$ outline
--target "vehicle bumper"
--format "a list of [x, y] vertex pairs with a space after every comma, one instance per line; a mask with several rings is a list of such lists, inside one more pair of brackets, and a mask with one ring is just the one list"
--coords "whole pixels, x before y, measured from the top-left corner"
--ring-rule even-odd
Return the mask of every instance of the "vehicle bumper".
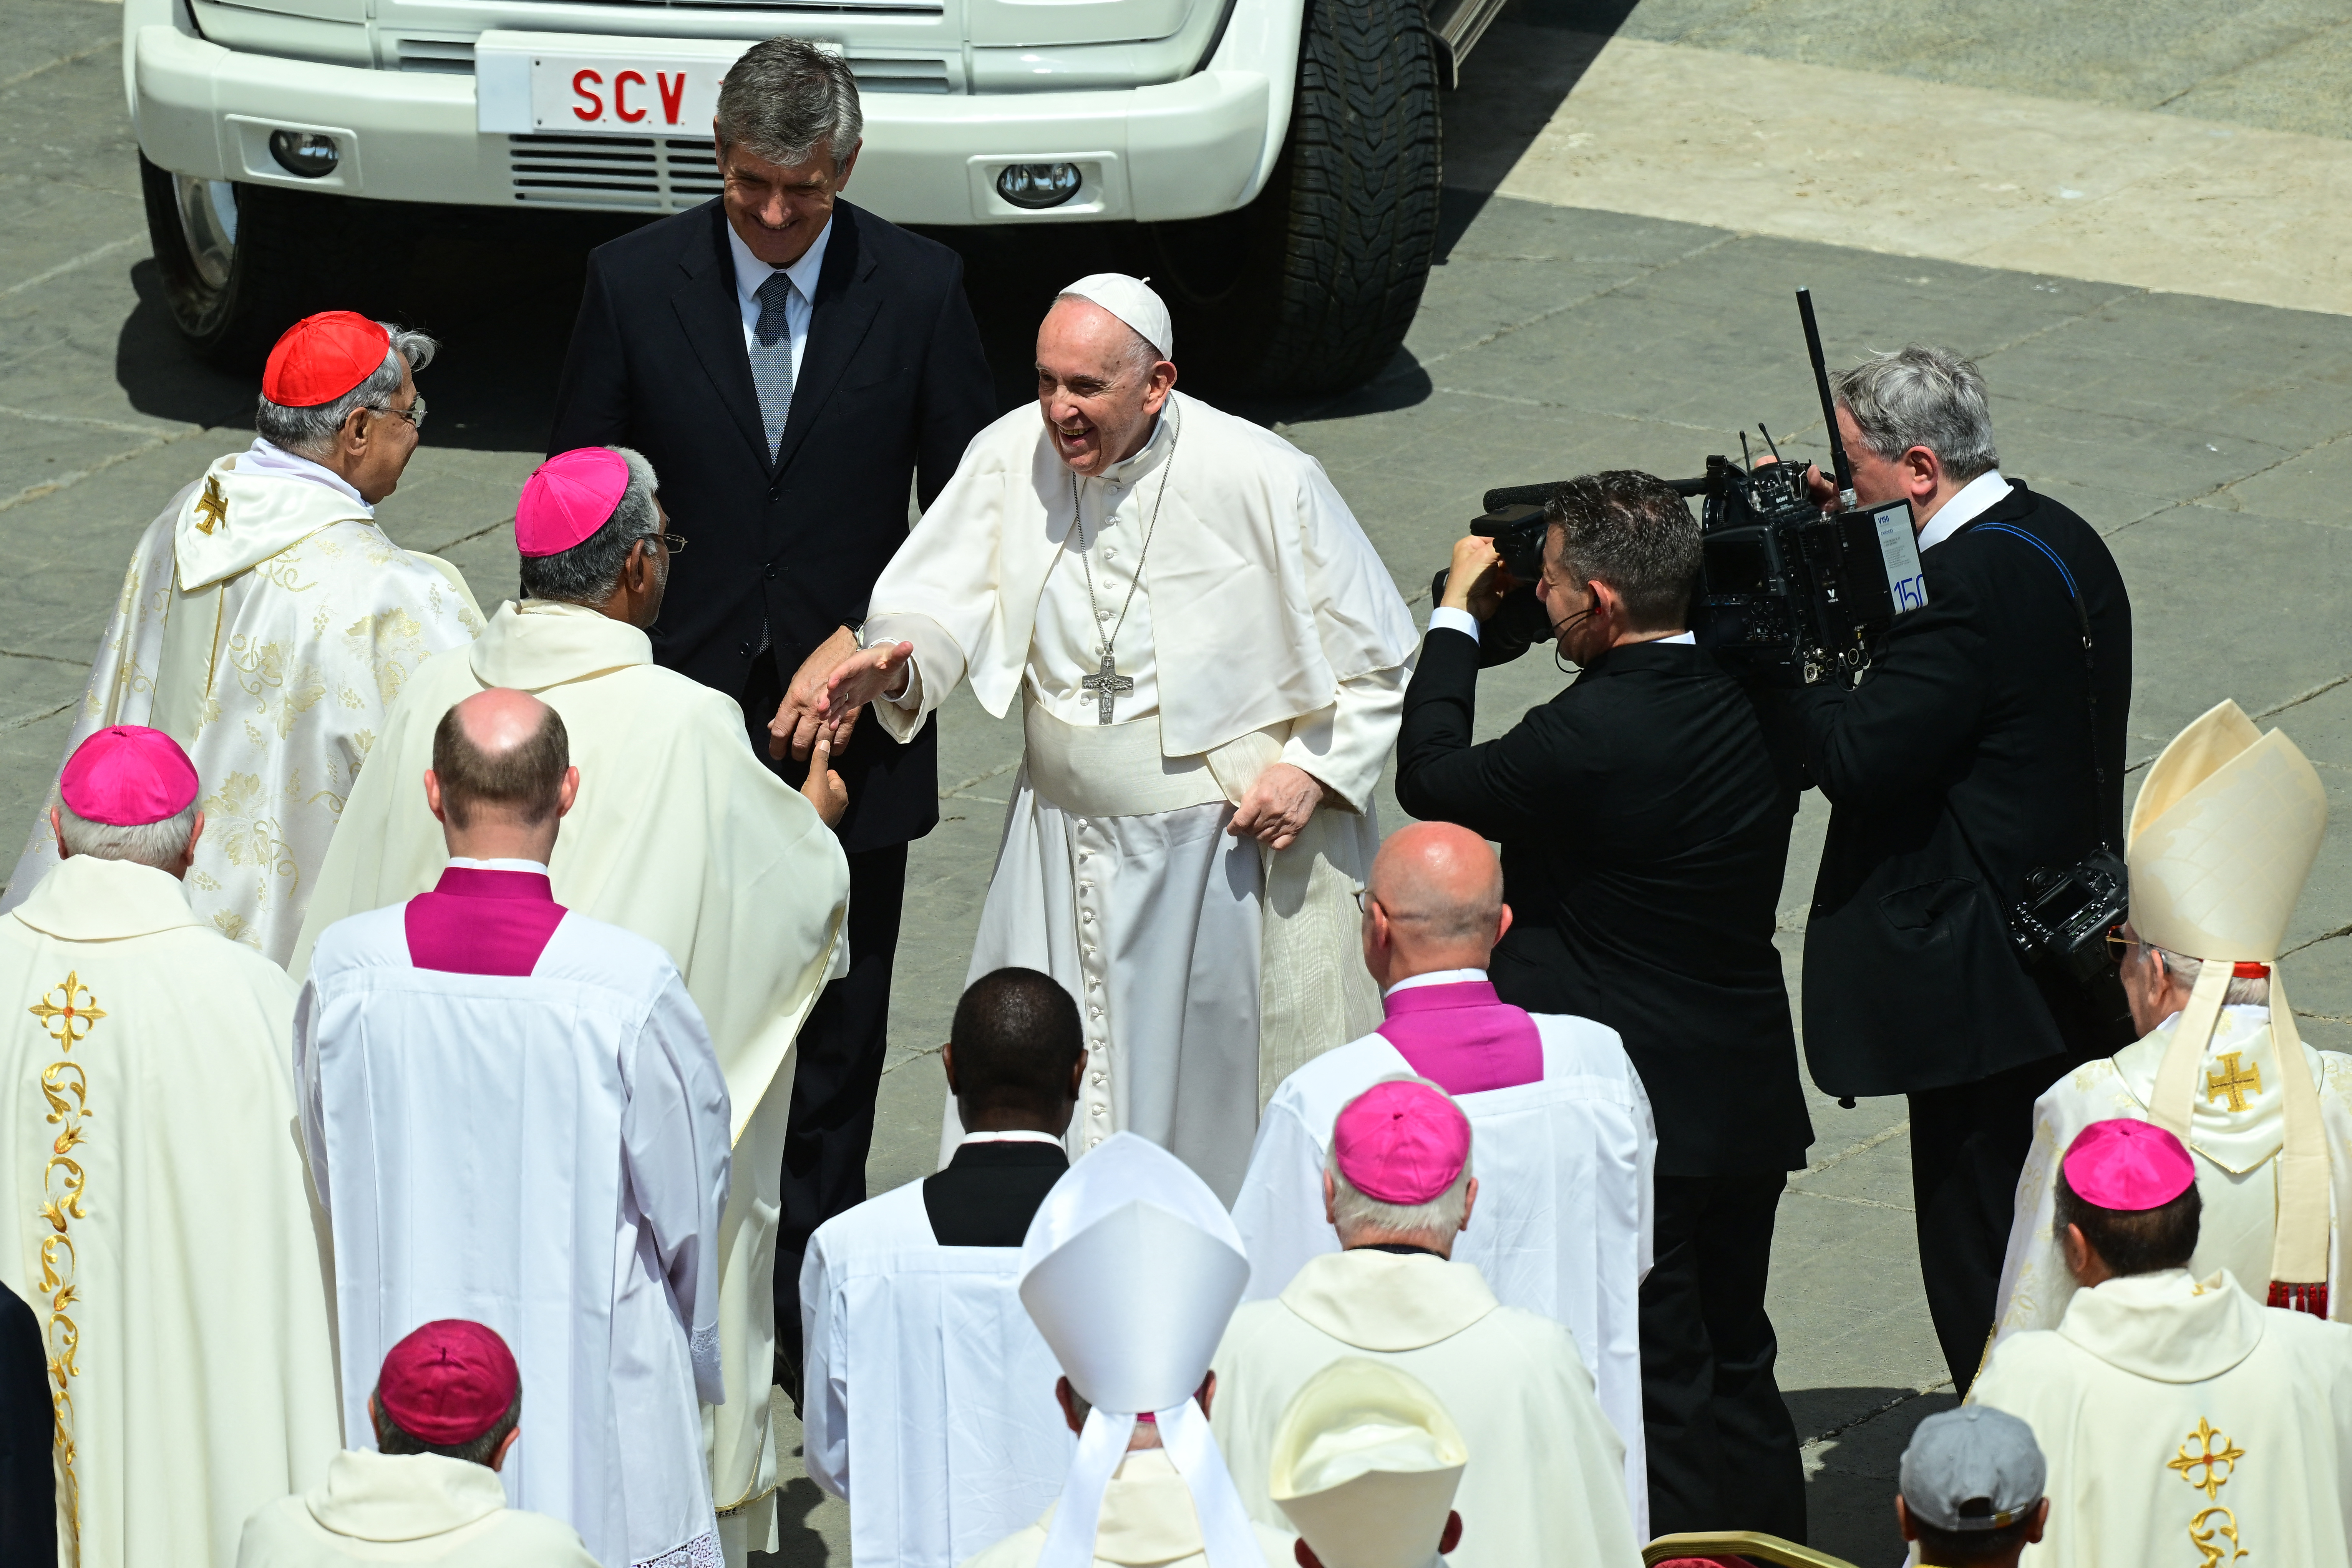
[[[660, 212], [681, 210], [718, 192], [709, 142], [700, 138], [555, 138], [481, 132], [473, 78], [361, 68], [236, 52], [162, 25], [134, 33], [134, 109], [142, 149], [153, 163], [178, 174], [394, 201]], [[852, 193], [858, 203], [897, 222], [935, 225], [1186, 219], [1233, 210], [1255, 196], [1279, 132], [1268, 77], [1254, 70], [1212, 69], [1168, 85], [1055, 93], [927, 96], [873, 93], [863, 100], [866, 128]], [[1076, 197], [1061, 207], [1025, 213], [994, 195], [995, 172], [1013, 163], [1076, 162], [1087, 175]], [[331, 175], [306, 180], [282, 171], [268, 153], [269, 135], [278, 128], [334, 134], [343, 155]]]

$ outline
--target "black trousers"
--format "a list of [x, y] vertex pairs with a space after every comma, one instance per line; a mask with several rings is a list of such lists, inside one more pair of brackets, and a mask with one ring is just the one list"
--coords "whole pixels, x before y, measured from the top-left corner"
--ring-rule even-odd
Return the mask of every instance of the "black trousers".
[[[772, 1288], [778, 1352], [796, 1378], [802, 1347], [798, 1275], [809, 1238], [823, 1222], [866, 1199], [866, 1165], [873, 1136], [878, 1083], [886, 1059], [893, 966], [901, 918], [908, 846], [903, 843], [849, 854], [848, 973], [822, 991], [799, 1033], [782, 1174], [782, 1208]], [[772, 658], [756, 658], [741, 700], [755, 753], [768, 760], [768, 724], [783, 695]]]
[[1713, 1530], [1762, 1531], [1801, 1543], [1806, 1540], [1806, 1496], [1798, 1438], [1773, 1375], [1778, 1343], [1765, 1307], [1774, 1221], [1786, 1173], [1771, 1172], [1717, 1176], [1655, 1178], [1654, 1263], [1639, 1296], [1644, 1417], [1652, 1534]]
[[1935, 1329], [1958, 1394], [1965, 1394], [1978, 1372], [1992, 1329], [2000, 1273], [2011, 1226], [2017, 1183], [2031, 1144], [2033, 1103], [2077, 1058], [2067, 1055], [2037, 1061], [1977, 1081], [1909, 1094], [1913, 1183], [1920, 1274]]

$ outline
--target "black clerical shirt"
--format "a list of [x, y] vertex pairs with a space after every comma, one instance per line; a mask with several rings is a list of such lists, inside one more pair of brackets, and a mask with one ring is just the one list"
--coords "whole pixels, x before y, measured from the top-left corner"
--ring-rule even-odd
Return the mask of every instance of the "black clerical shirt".
[[923, 1199], [935, 1240], [941, 1246], [1020, 1247], [1035, 1212], [1047, 1193], [1069, 1166], [1061, 1144], [1017, 1140], [965, 1143], [959, 1148], [948, 1166], [923, 1182]]

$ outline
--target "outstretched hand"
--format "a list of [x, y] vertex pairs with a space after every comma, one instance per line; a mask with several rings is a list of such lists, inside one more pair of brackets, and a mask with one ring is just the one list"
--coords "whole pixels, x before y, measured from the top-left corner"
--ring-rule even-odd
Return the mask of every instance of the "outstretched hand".
[[825, 689], [816, 700], [815, 710], [824, 720], [848, 721], [870, 701], [903, 693], [914, 646], [911, 642], [877, 645], [858, 651], [837, 666], [827, 679]]
[[1327, 796], [1326, 785], [1296, 764], [1278, 763], [1265, 769], [1250, 786], [1227, 829], [1232, 836], [1254, 837], [1278, 852], [1289, 847]]

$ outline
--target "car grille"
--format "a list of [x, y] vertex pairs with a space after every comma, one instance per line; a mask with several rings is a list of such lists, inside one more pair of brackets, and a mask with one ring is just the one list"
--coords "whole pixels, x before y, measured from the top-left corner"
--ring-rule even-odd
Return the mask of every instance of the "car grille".
[[403, 37], [394, 40], [394, 62], [400, 70], [472, 75], [475, 68], [475, 45], [471, 40]]
[[512, 134], [507, 138], [514, 195], [519, 202], [614, 207], [654, 212], [677, 212], [719, 195], [721, 187], [709, 139], [635, 138]]

